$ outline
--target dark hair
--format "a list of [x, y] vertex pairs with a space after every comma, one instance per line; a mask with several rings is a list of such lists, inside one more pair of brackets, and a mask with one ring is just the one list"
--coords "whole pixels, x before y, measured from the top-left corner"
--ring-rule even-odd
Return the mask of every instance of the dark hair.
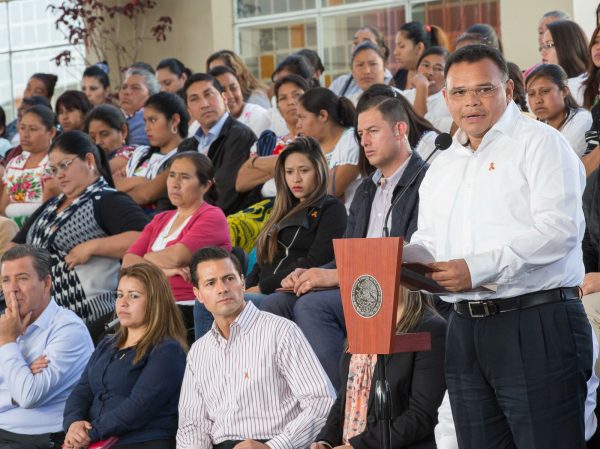
[[56, 116], [53, 111], [49, 108], [45, 106], [41, 105], [35, 105], [28, 109], [23, 113], [23, 117], [24, 116], [31, 113], [36, 115], [40, 120], [46, 129], [50, 130], [56, 126]]
[[286, 70], [292, 74], [298, 75], [306, 80], [310, 87], [319, 87], [319, 81], [314, 76], [314, 71], [306, 58], [298, 54], [294, 54], [289, 56], [288, 56], [279, 63], [276, 68], [271, 77], [272, 80], [274, 80], [275, 75], [284, 70]]
[[329, 118], [335, 123], [345, 128], [354, 126], [355, 120], [355, 108], [351, 101], [345, 97], [339, 97], [329, 89], [320, 87], [307, 90], [299, 100], [304, 109], [318, 116], [321, 110], [325, 110], [328, 114]]
[[184, 74], [188, 77], [192, 75], [191, 70], [184, 65], [181, 61], [175, 58], [168, 58], [160, 61], [155, 70], [164, 69], [168, 69], [171, 73], [175, 74], [180, 79]]
[[551, 34], [559, 64], [567, 74], [568, 78], [572, 78], [580, 75], [586, 71], [590, 57], [588, 50], [587, 38], [584, 31], [577, 23], [567, 20], [558, 20], [548, 24], [547, 29]]
[[187, 92], [190, 86], [195, 83], [200, 82], [207, 82], [212, 83], [213, 87], [220, 93], [224, 92], [223, 91], [223, 87], [215, 77], [207, 73], [196, 73], [187, 78], [187, 80], [185, 81], [183, 89], [186, 94], [187, 99]]
[[209, 246], [200, 249], [195, 253], [193, 255], [190, 264], [190, 272], [193, 286], [198, 287], [198, 281], [197, 268], [199, 264], [213, 260], [220, 260], [227, 259], [231, 260], [235, 270], [241, 278], [243, 274], [241, 265], [238, 259], [230, 252], [220, 247]]
[[2, 128], [2, 132], [0, 133], [0, 137], [4, 137], [6, 133], [6, 115], [4, 110], [0, 105], [0, 128]]
[[230, 50], [221, 50], [212, 54], [207, 58], [206, 65], [207, 72], [211, 63], [217, 59], [223, 60], [224, 64], [234, 70], [237, 75], [245, 100], [257, 89], [266, 92], [266, 85], [255, 77], [253, 73], [248, 68], [240, 56]]
[[366, 25], [358, 29], [357, 32], [363, 30], [367, 30], [372, 33], [375, 37], [375, 43], [379, 46], [382, 53], [387, 61], [390, 54], [390, 51], [386, 43], [383, 35], [378, 28], [374, 26]]
[[[280, 223], [286, 218], [294, 216], [302, 211], [307, 211], [316, 204], [327, 194], [328, 176], [328, 166], [323, 152], [317, 140], [311, 137], [303, 136], [297, 138], [286, 146], [285, 150], [278, 156], [275, 167], [274, 178], [277, 192], [275, 202], [270, 216], [260, 233], [256, 241], [257, 263], [262, 264], [268, 262], [272, 264], [279, 248], [278, 236]], [[286, 181], [285, 174], [285, 160], [294, 153], [302, 154], [309, 160], [316, 173], [315, 188], [304, 201], [298, 201], [293, 195]]]
[[514, 86], [513, 91], [513, 101], [519, 106], [520, 110], [525, 112], [529, 112], [526, 96], [525, 85], [523, 74], [518, 65], [512, 62], [506, 62], [509, 70], [509, 77], [513, 82]]
[[210, 159], [206, 156], [196, 151], [187, 151], [178, 153], [169, 160], [169, 169], [176, 160], [184, 159], [189, 161], [194, 165], [196, 176], [201, 185], [205, 185], [209, 182], [213, 182], [211, 186], [205, 194], [204, 199], [210, 204], [214, 205], [217, 203], [218, 197], [216, 185], [214, 178], [214, 167]]
[[[587, 75], [582, 84], [584, 86], [584, 90], [583, 97], [584, 95], [583, 107], [587, 109], [591, 109], [595, 102], [600, 88], [600, 80], [598, 76], [600, 72], [600, 68], [595, 65], [591, 57], [588, 60], [587, 71]], [[600, 25], [597, 26], [592, 34], [588, 47], [588, 54], [591, 54], [592, 48], [595, 44], [596, 38], [600, 32]]]
[[91, 77], [97, 79], [100, 83], [105, 89], [110, 86], [110, 82], [108, 74], [110, 70], [106, 61], [101, 62], [93, 65], [86, 68], [83, 73], [82, 78]]
[[375, 52], [379, 56], [383, 62], [384, 68], [387, 62], [385, 56], [383, 52], [379, 46], [370, 41], [366, 40], [357, 45], [354, 50], [351, 57], [351, 65], [353, 62], [357, 55], [362, 52], [367, 50], [371, 50]]
[[68, 90], [61, 94], [58, 98], [56, 102], [55, 108], [58, 113], [61, 107], [68, 111], [75, 110], [81, 111], [84, 115], [88, 113], [93, 107], [83, 92], [74, 90]]
[[282, 85], [290, 83], [294, 84], [305, 92], [307, 92], [310, 88], [306, 80], [300, 76], [291, 74], [293, 75], [288, 75], [276, 81], [274, 85], [274, 90], [275, 98], [278, 99], [279, 91]]
[[448, 39], [443, 30], [437, 26], [431, 25], [425, 25], [417, 21], [412, 21], [404, 24], [400, 27], [399, 32], [403, 33], [404, 37], [411, 41], [416, 45], [420, 43], [424, 43], [424, 49], [427, 49], [432, 46], [439, 46], [447, 48], [448, 46]]
[[86, 133], [89, 132], [89, 128], [91, 121], [96, 120], [104, 123], [111, 128], [118, 131], [122, 130], [123, 125], [128, 126], [126, 118], [122, 111], [115, 106], [108, 104], [103, 104], [95, 107], [86, 115], [84, 129]]
[[130, 65], [127, 70], [137, 69], [141, 69], [149, 72], [153, 75], [155, 75], [155, 71], [153, 67], [149, 64], [145, 62], [141, 61], [137, 61]]
[[[392, 99], [396, 100], [395, 106], [406, 114], [406, 118], [403, 121], [401, 116], [395, 117], [408, 124], [408, 140], [412, 148], [416, 147], [423, 134], [429, 131], [440, 132], [427, 120], [415, 112], [411, 103], [400, 93], [390, 86], [382, 84], [375, 84], [362, 93], [357, 104], [357, 111], [356, 116], [365, 111], [376, 107], [386, 119], [385, 112], [377, 105], [387, 99]], [[367, 160], [362, 147], [360, 138], [356, 126], [355, 128], [355, 137], [361, 149], [359, 156], [359, 166], [363, 175], [367, 176], [376, 169]], [[394, 103], [389, 103], [387, 107], [391, 106]], [[393, 116], [391, 122], [395, 123]]]
[[52, 108], [50, 102], [48, 98], [43, 96], [35, 95], [36, 96], [26, 97], [22, 99], [21, 105], [33, 106], [40, 105], [44, 106], [52, 110]]
[[[536, 67], [528, 74], [526, 82], [527, 87], [532, 82], [540, 78], [545, 78], [554, 84], [562, 91], [566, 88], [568, 88], [568, 76], [561, 66], [553, 64], [541, 64]], [[575, 110], [580, 107], [570, 91], [569, 92], [564, 99], [565, 107], [567, 111]]]
[[316, 51], [310, 49], [304, 48], [295, 53], [303, 57], [310, 63], [313, 68], [313, 72], [318, 71], [322, 73], [326, 70], [321, 59], [319, 55]]
[[486, 45], [492, 46], [497, 49], [503, 54], [503, 45], [495, 30], [491, 25], [483, 23], [474, 24], [467, 28], [464, 34], [457, 39], [456, 43], [465, 40], [474, 40]]
[[150, 107], [156, 110], [165, 116], [170, 121], [174, 115], [178, 113], [180, 120], [178, 127], [178, 133], [182, 138], [186, 138], [188, 133], [188, 129], [189, 115], [185, 104], [179, 95], [168, 92], [159, 92], [149, 97], [145, 102], [144, 107]]
[[239, 84], [239, 79], [235, 71], [231, 68], [227, 66], [217, 66], [210, 70], [209, 70], [208, 74], [216, 79], [219, 76], [226, 74], [230, 74], [234, 76], [238, 81]]
[[32, 260], [33, 267], [37, 274], [40, 280], [44, 279], [48, 276], [51, 276], [52, 264], [52, 259], [50, 253], [44, 248], [35, 246], [28, 244], [20, 244], [7, 250], [2, 256], [0, 260], [0, 263], [17, 260], [26, 257], [30, 257]]
[[446, 60], [449, 54], [449, 53], [447, 49], [443, 47], [439, 46], [431, 46], [423, 52], [417, 64], [417, 68], [419, 66], [424, 58], [431, 55], [435, 55], [443, 57]]
[[53, 97], [56, 84], [58, 79], [57, 75], [44, 73], [35, 73], [29, 78], [31, 79], [35, 78], [43, 82], [46, 88], [47, 93], [47, 97], [49, 100]]
[[497, 66], [501, 73], [504, 81], [509, 79], [509, 72], [507, 64], [501, 52], [496, 48], [486, 45], [476, 44], [463, 47], [451, 53], [447, 59], [444, 71], [444, 77], [446, 78], [451, 66], [455, 64], [464, 62], [469, 63], [475, 63], [485, 59], [489, 59]]
[[92, 154], [99, 174], [104, 178], [111, 187], [114, 187], [114, 183], [106, 154], [104, 151], [94, 144], [88, 134], [78, 130], [73, 130], [62, 133], [54, 140], [50, 146], [49, 153], [57, 149], [63, 152], [77, 157], [83, 161], [88, 153]]

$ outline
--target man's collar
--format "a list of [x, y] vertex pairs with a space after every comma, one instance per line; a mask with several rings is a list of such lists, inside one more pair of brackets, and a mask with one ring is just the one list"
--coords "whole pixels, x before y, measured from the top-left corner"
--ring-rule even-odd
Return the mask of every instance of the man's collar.
[[[504, 112], [499, 119], [484, 136], [484, 140], [488, 134], [498, 132], [510, 137], [513, 137], [516, 127], [516, 123], [522, 114], [514, 102], [515, 101], [510, 101], [507, 106]], [[469, 140], [467, 135], [463, 130], [459, 128], [455, 135], [457, 141], [463, 146], [467, 144]]]
[[198, 138], [202, 137], [206, 135], [211, 135], [217, 137], [220, 133], [225, 123], [229, 117], [229, 113], [225, 112], [217, 122], [209, 129], [208, 133], [205, 134], [201, 125], [198, 129], [195, 135]]
[[48, 304], [38, 318], [32, 323], [27, 327], [29, 328], [34, 326], [40, 329], [47, 329], [50, 325], [54, 316], [58, 310], [59, 307], [52, 297]]
[[[246, 333], [252, 325], [260, 313], [260, 311], [254, 305], [251, 301], [247, 301], [242, 311], [230, 325], [230, 337], [231, 335], [231, 330], [236, 327], [239, 327], [242, 332]], [[211, 331], [216, 340], [219, 341], [220, 338], [223, 338], [215, 321], [212, 326]]]
[[[412, 159], [413, 153], [411, 150], [408, 158], [401, 164], [391, 176], [387, 178], [387, 182], [390, 182], [396, 185], [401, 176], [411, 159]], [[379, 186], [382, 178], [383, 174], [379, 168], [373, 174], [372, 178], [373, 183], [377, 186]]]

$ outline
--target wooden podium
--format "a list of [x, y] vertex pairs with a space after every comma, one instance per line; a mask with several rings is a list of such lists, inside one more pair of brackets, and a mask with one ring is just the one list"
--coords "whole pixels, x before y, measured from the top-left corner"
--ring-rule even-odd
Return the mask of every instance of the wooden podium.
[[[386, 377], [384, 356], [400, 352], [431, 351], [431, 337], [429, 333], [396, 334], [397, 308], [400, 297], [402, 265], [403, 238], [393, 237], [377, 238], [338, 239], [333, 241], [350, 354], [377, 354], [376, 397], [377, 411], [380, 433], [380, 448], [391, 449], [391, 392]], [[408, 286], [412, 288], [418, 287], [412, 279]]]
[[[396, 334], [397, 308], [400, 297], [403, 239], [399, 237], [338, 239], [333, 242], [349, 345], [349, 352], [353, 354], [382, 354], [386, 355], [402, 352], [430, 351], [431, 347], [430, 333]], [[412, 281], [408, 287], [414, 288]]]

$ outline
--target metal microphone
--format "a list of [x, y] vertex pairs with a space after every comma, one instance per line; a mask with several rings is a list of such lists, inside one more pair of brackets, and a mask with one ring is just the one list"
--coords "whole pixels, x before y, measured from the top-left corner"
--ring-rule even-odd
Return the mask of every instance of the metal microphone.
[[452, 143], [452, 136], [447, 133], [440, 133], [435, 140], [435, 148], [425, 160], [421, 166], [392, 202], [388, 211], [385, 217], [384, 224], [382, 231], [382, 237], [389, 237], [389, 232], [388, 223], [394, 207], [404, 195], [405, 196], [408, 190], [415, 181], [421, 172], [427, 167], [427, 163], [437, 151], [443, 151], [449, 148]]

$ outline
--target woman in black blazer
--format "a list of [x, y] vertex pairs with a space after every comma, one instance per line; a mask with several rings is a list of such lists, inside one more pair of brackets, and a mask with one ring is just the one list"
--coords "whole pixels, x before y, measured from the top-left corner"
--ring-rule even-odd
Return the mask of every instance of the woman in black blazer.
[[[442, 401], [446, 387], [444, 375], [444, 362], [446, 327], [446, 321], [438, 315], [427, 301], [417, 292], [405, 293], [403, 312], [399, 312], [398, 332], [427, 332], [431, 334], [431, 351], [412, 353], [401, 353], [385, 356], [387, 378], [391, 391], [391, 449], [435, 449], [434, 428], [437, 422], [437, 410]], [[350, 372], [351, 361], [355, 356], [346, 352], [341, 363], [341, 374], [342, 384], [336, 401], [333, 405], [326, 423], [310, 449], [342, 448], [347, 449], [380, 449], [379, 436], [379, 425], [376, 415], [376, 369], [375, 356], [370, 367], [372, 375], [368, 397], [366, 416], [361, 426], [356, 424], [356, 414], [349, 413], [353, 418], [353, 425], [344, 424], [347, 409], [348, 387], [352, 382], [348, 382], [349, 376], [356, 376], [359, 371]], [[354, 389], [351, 394], [353, 402], [360, 393]]]
[[297, 268], [308, 268], [322, 265], [333, 259], [333, 239], [342, 237], [345, 231], [347, 218], [345, 206], [336, 198], [327, 194], [328, 176], [327, 162], [318, 142], [310, 137], [299, 137], [289, 144], [278, 158], [275, 170], [275, 180], [277, 191], [276, 201], [270, 217], [256, 240], [257, 263], [246, 281], [247, 292], [252, 293], [270, 294], [281, 286], [281, 280]]

